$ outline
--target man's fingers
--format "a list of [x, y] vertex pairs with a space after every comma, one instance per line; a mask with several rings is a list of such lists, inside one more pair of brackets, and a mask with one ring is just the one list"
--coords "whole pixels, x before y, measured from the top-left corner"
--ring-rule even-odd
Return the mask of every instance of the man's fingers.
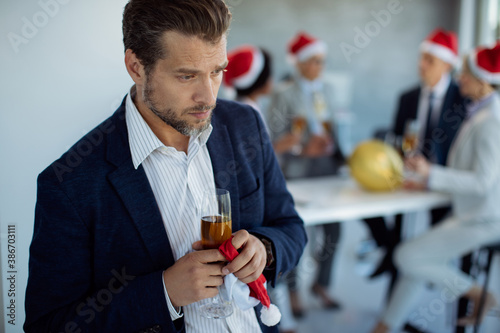
[[255, 254], [255, 252], [247, 250], [248, 251], [243, 251], [229, 264], [225, 267], [229, 272], [237, 272], [248, 264], [252, 259]]
[[244, 246], [248, 241], [250, 234], [245, 230], [240, 230], [233, 234], [232, 244], [237, 250]]
[[421, 190], [425, 189], [425, 186], [423, 184], [409, 180], [408, 180], [403, 183], [403, 187], [408, 190]]
[[209, 250], [202, 250], [195, 252], [192, 253], [194, 260], [196, 260], [201, 263], [207, 263], [222, 262], [226, 260], [224, 256], [217, 250], [219, 249], [211, 249]]
[[197, 251], [202, 250], [203, 250], [202, 242], [201, 241], [197, 241], [192, 244], [192, 248]]
[[248, 235], [248, 239], [240, 253], [235, 259], [222, 270], [224, 274], [234, 273], [236, 277], [245, 282], [245, 283], [250, 282], [258, 278], [264, 269], [266, 261], [266, 253], [265, 248], [261, 241], [252, 235]]
[[204, 298], [212, 298], [218, 295], [218, 289], [215, 287], [207, 287], [206, 290], [206, 297]]
[[255, 257], [241, 269], [234, 273], [236, 277], [245, 283], [249, 283], [255, 281], [260, 275], [266, 263], [262, 261]]
[[211, 276], [207, 278], [205, 282], [205, 286], [208, 288], [215, 288], [223, 284], [223, 278], [220, 276]]

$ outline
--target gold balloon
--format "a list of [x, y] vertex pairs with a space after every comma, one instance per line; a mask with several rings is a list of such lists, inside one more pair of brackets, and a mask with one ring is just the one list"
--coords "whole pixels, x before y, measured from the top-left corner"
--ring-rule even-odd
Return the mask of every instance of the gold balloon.
[[370, 140], [361, 143], [357, 146], [348, 161], [352, 177], [365, 189], [371, 191], [391, 191], [397, 189], [401, 185], [403, 177], [403, 162], [401, 157], [394, 148], [378, 140]]

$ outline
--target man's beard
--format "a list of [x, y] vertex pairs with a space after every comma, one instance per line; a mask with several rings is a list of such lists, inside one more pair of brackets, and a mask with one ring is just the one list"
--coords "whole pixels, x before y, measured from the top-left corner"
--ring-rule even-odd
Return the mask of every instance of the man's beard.
[[[149, 109], [164, 122], [180, 133], [186, 136], [192, 136], [196, 137], [198, 135], [210, 126], [212, 114], [212, 112], [207, 119], [201, 119], [196, 122], [199, 123], [204, 123], [200, 128], [190, 124], [185, 120], [179, 119], [176, 114], [172, 109], [159, 109], [155, 104], [152, 97], [153, 91], [148, 77], [143, 88], [143, 94], [144, 102]], [[192, 112], [204, 112], [215, 109], [216, 104], [212, 105], [203, 105], [191, 107], [183, 110], [181, 115], [186, 115]]]

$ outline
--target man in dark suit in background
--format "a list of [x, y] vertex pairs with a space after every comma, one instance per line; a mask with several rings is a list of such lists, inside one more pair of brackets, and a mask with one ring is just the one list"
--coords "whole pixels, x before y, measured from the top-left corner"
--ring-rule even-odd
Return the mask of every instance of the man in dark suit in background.
[[[243, 283], [254, 281], [263, 273], [272, 284], [283, 273], [290, 270], [297, 264], [306, 242], [305, 229], [295, 210], [261, 118], [251, 107], [215, 99], [227, 64], [226, 43], [231, 14], [222, 0], [131, 0], [125, 7], [123, 22], [126, 68], [135, 84], [118, 109], [112, 116], [84, 137], [39, 175], [33, 239], [30, 250], [29, 277], [26, 295], [26, 332], [243, 332], [277, 332], [277, 327], [263, 327], [254, 311], [242, 311], [235, 306], [233, 315], [225, 319], [208, 319], [200, 316], [200, 306], [216, 295], [225, 275], [232, 273]], [[202, 250], [199, 212], [203, 189], [226, 188], [231, 194], [233, 244], [241, 254], [228, 265], [218, 249]]]
[[[436, 28], [420, 46], [419, 74], [421, 81], [419, 85], [403, 93], [400, 98], [393, 127], [393, 131], [397, 144], [402, 142], [408, 122], [414, 120], [417, 124], [419, 141], [416, 151], [435, 163], [445, 166], [449, 149], [464, 118], [465, 114], [464, 98], [460, 93], [457, 84], [450, 74], [459, 61], [457, 36], [452, 32]], [[379, 217], [365, 220], [378, 246], [386, 247], [386, 255], [371, 277], [375, 277], [388, 270], [393, 270], [392, 259], [392, 251], [394, 247], [400, 240], [400, 228], [402, 216], [396, 215], [396, 230], [389, 230], [386, 225], [384, 219]], [[442, 220], [450, 212], [450, 207], [441, 207], [430, 210], [432, 226]]]
[[401, 95], [393, 129], [395, 135], [400, 138], [404, 135], [405, 125], [409, 120], [417, 120], [420, 125], [420, 137], [419, 151], [426, 157], [441, 165], [445, 165], [451, 144], [461, 124], [465, 114], [464, 98], [460, 93], [458, 86], [451, 76], [452, 71], [459, 61], [457, 39], [456, 34], [436, 28], [421, 45], [421, 55], [419, 63], [419, 75], [422, 83]]

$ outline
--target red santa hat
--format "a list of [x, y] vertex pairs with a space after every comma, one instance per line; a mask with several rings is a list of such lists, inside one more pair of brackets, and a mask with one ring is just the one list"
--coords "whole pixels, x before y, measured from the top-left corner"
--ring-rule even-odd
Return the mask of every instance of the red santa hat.
[[[272, 305], [265, 286], [267, 281], [262, 273], [258, 279], [252, 282], [248, 283], [249, 295], [246, 295], [245, 298], [251, 298], [248, 300], [239, 300], [239, 303], [246, 303], [255, 305], [251, 300], [256, 300], [262, 304], [263, 306], [261, 310], [261, 322], [267, 326], [273, 326], [278, 324], [281, 318], [281, 314], [278, 308], [273, 303]], [[232, 244], [232, 237], [225, 241], [219, 248], [219, 250], [230, 263], [234, 259], [240, 254]], [[241, 293], [238, 296], [243, 297]]]
[[468, 58], [468, 62], [471, 72], [478, 78], [491, 84], [500, 84], [500, 39], [495, 46], [491, 48], [480, 47], [475, 50], [471, 54]]
[[289, 54], [293, 60], [300, 62], [305, 61], [311, 57], [317, 55], [325, 55], [327, 50], [327, 45], [323, 41], [319, 40], [312, 36], [304, 32], [300, 32], [288, 43], [288, 50]]
[[438, 28], [433, 31], [427, 38], [426, 40], [421, 43], [420, 48], [421, 52], [429, 53], [433, 55], [455, 67], [459, 64], [458, 49], [458, 43], [456, 34], [452, 31], [448, 31]]
[[224, 84], [229, 87], [233, 87], [237, 89], [246, 89], [251, 87], [256, 81], [264, 69], [265, 63], [264, 55], [259, 48], [249, 45], [244, 45], [233, 50], [228, 53], [228, 65], [224, 74]]

